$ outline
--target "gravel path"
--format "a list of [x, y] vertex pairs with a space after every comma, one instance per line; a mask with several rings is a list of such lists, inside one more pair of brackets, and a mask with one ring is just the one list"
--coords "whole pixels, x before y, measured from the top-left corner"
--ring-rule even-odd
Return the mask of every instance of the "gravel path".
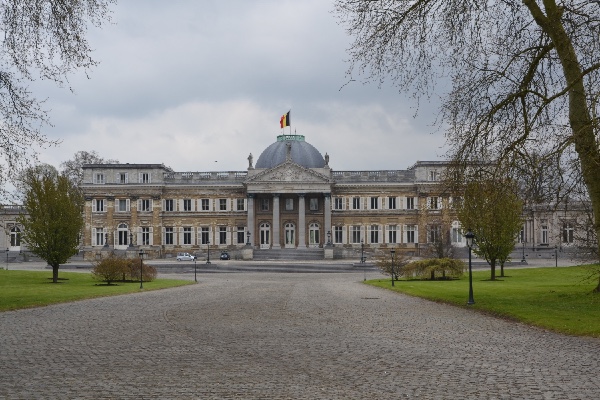
[[600, 340], [559, 335], [486, 316], [467, 310], [438, 304], [363, 285], [363, 274], [296, 274], [243, 273], [202, 275], [199, 284], [180, 288], [89, 300], [34, 309], [0, 313], [0, 399], [19, 399], [379, 399], [595, 399], [600, 397], [599, 362]]

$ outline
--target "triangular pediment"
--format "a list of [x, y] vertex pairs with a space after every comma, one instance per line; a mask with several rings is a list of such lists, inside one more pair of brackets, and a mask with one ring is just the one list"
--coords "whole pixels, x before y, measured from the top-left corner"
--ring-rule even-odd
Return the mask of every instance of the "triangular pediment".
[[320, 184], [325, 183], [329, 184], [331, 180], [329, 176], [299, 165], [290, 161], [288, 161], [273, 168], [262, 171], [248, 178], [245, 182], [246, 184], [269, 183], [313, 183]]

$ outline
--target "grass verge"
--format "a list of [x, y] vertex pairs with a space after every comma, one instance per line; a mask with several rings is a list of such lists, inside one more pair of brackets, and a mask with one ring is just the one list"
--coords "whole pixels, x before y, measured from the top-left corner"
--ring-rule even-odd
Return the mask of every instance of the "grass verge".
[[468, 273], [459, 280], [436, 281], [400, 280], [392, 288], [390, 278], [367, 281], [368, 284], [435, 301], [471, 308], [565, 334], [585, 336], [600, 337], [600, 293], [592, 293], [597, 281], [589, 280], [591, 266], [575, 266], [577, 267], [555, 268], [514, 269], [504, 270], [507, 276], [494, 281], [489, 281], [490, 271], [473, 271], [473, 288], [475, 304], [470, 306], [465, 305], [468, 299]]
[[[38, 271], [0, 270], [0, 311], [13, 310], [34, 307], [98, 297], [135, 293], [141, 291], [139, 282], [119, 282], [114, 285], [108, 286], [92, 278], [91, 273], [59, 272], [59, 283], [52, 284], [52, 271]], [[151, 282], [143, 282], [143, 291], [162, 289], [192, 284], [195, 282], [182, 280], [157, 279]]]

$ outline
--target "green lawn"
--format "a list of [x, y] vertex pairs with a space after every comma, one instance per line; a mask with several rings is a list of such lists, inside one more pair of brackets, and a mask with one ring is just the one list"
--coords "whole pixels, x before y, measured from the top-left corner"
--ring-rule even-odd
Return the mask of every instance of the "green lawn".
[[470, 306], [466, 305], [468, 298], [468, 273], [459, 280], [447, 281], [428, 281], [406, 280], [397, 281], [392, 289], [390, 279], [370, 280], [369, 284], [436, 301], [467, 307], [520, 321], [529, 324], [567, 334], [600, 337], [600, 293], [592, 293], [597, 281], [585, 279], [590, 275], [590, 266], [560, 268], [510, 269], [505, 270], [506, 277], [493, 281], [489, 280], [490, 270], [473, 272], [473, 288], [475, 304]]
[[[0, 311], [42, 306], [52, 304], [105, 296], [110, 296], [140, 292], [139, 282], [123, 283], [119, 282], [115, 285], [107, 286], [93, 279], [91, 273], [59, 272], [59, 283], [52, 284], [52, 271], [36, 271], [0, 270]], [[193, 281], [158, 279], [151, 282], [143, 282], [143, 291], [162, 289], [191, 284]]]

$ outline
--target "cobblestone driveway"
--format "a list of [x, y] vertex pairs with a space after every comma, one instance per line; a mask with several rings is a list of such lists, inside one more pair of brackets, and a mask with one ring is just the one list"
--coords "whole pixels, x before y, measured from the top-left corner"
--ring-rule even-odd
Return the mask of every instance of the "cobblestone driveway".
[[599, 364], [600, 340], [563, 336], [488, 317], [472, 312], [395, 294], [362, 284], [362, 274], [269, 274], [242, 273], [203, 275], [200, 284], [181, 288], [79, 302], [36, 309], [0, 313], [0, 398], [13, 399], [55, 398], [60, 399], [202, 399], [206, 398], [315, 399], [593, 399], [600, 398]]

